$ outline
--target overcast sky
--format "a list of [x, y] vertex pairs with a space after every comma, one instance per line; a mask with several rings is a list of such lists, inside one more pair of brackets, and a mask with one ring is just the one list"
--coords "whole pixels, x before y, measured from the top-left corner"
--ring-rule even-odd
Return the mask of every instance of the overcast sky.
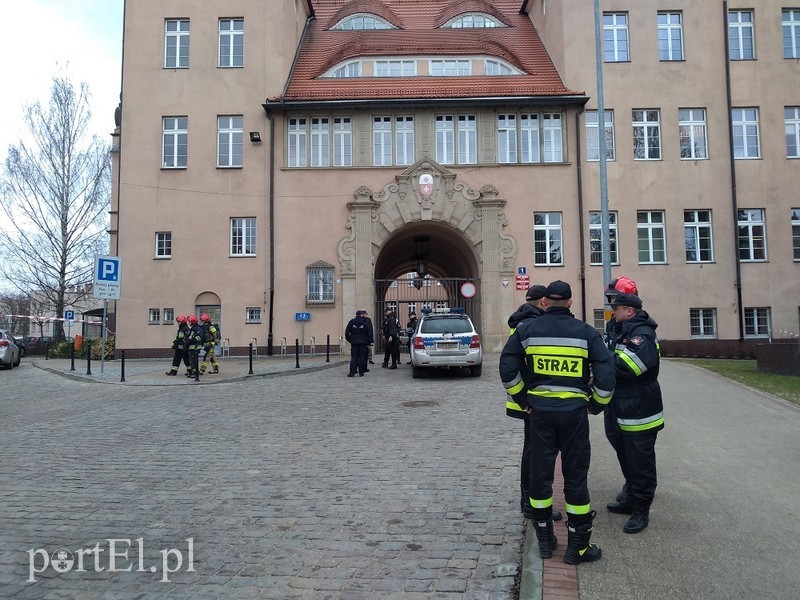
[[4, 26], [0, 41], [0, 80], [2, 84], [0, 95], [0, 157], [5, 162], [8, 146], [17, 142], [24, 127], [22, 121], [25, 105], [37, 100], [47, 104], [52, 79], [54, 75], [68, 76], [76, 85], [83, 81], [89, 84], [92, 113], [91, 132], [104, 136], [105, 141], [110, 142], [109, 134], [114, 128], [113, 114], [119, 100], [121, 67], [123, 0], [0, 0], [0, 21]]

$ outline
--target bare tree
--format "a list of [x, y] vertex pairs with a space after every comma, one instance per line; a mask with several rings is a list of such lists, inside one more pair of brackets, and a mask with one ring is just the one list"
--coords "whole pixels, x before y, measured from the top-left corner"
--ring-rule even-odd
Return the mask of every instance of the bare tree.
[[[2, 246], [1, 272], [11, 284], [26, 294], [35, 293], [44, 295], [59, 317], [64, 313], [66, 292], [71, 293], [93, 280], [93, 257], [107, 250], [106, 215], [110, 201], [110, 171], [109, 148], [97, 135], [88, 136], [90, 114], [88, 85], [82, 82], [77, 90], [67, 78], [54, 77], [48, 106], [43, 106], [38, 101], [26, 106], [24, 119], [29, 133], [15, 145], [10, 146], [2, 176], [2, 206], [12, 225], [0, 239]], [[63, 323], [58, 321], [53, 335], [57, 339], [64, 339]]]
[[30, 315], [31, 303], [31, 299], [24, 294], [4, 292], [0, 294], [0, 315], [2, 315], [2, 324], [12, 333], [28, 335], [30, 330], [30, 326], [28, 316]]

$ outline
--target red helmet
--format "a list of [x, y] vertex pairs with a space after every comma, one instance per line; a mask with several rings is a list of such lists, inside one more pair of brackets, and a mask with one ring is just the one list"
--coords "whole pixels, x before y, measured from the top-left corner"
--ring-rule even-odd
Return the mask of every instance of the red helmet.
[[202, 314], [200, 318], [202, 322], [210, 322], [211, 320], [209, 315], [204, 313], [205, 314]]
[[621, 293], [638, 295], [638, 289], [636, 283], [629, 278], [623, 276], [611, 281], [608, 286], [605, 293], [608, 296], [613, 296]]
[[189, 315], [187, 318], [188, 322], [192, 325], [196, 324], [198, 321], [197, 317], [194, 315]]
[[184, 315], [179, 315], [176, 320], [179, 323], [184, 323], [187, 321], [187, 317]]

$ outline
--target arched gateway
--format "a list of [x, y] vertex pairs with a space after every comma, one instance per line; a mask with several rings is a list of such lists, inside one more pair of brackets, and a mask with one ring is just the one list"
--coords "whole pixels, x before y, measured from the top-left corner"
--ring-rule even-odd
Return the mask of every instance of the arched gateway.
[[514, 311], [513, 284], [517, 245], [513, 237], [504, 233], [506, 200], [498, 198], [498, 189], [489, 183], [476, 192], [453, 173], [425, 157], [398, 175], [378, 193], [365, 186], [359, 187], [354, 193], [355, 200], [347, 205], [350, 211], [347, 225], [352, 234], [338, 242], [338, 253], [341, 267], [344, 322], [348, 320], [358, 307], [374, 307], [376, 300], [376, 281], [397, 277], [407, 272], [417, 271], [416, 262], [420, 254], [418, 245], [429, 243], [427, 260], [431, 275], [440, 278], [459, 278], [476, 282], [480, 326], [484, 347], [488, 350], [499, 350], [507, 337], [506, 318]]

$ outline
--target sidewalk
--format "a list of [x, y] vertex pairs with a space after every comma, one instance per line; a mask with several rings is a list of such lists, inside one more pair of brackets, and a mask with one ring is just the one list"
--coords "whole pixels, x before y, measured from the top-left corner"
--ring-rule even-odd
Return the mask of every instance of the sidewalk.
[[295, 356], [259, 356], [253, 358], [251, 374], [249, 357], [232, 357], [219, 360], [219, 374], [211, 374], [207, 371], [198, 381], [184, 376], [186, 369], [182, 365], [177, 376], [172, 377], [165, 375], [171, 366], [170, 358], [144, 359], [127, 359], [124, 366], [125, 376], [122, 382], [122, 360], [106, 360], [103, 364], [98, 360], [92, 360], [90, 367], [92, 374], [87, 374], [87, 361], [76, 359], [72, 370], [72, 361], [68, 359], [47, 359], [43, 356], [32, 356], [23, 360], [30, 362], [34, 367], [76, 380], [109, 384], [151, 386], [206, 385], [258, 377], [277, 376], [314, 371], [345, 365], [349, 363], [349, 357], [330, 355], [330, 362], [326, 362], [325, 354], [313, 356], [304, 354], [299, 357], [299, 367]]

